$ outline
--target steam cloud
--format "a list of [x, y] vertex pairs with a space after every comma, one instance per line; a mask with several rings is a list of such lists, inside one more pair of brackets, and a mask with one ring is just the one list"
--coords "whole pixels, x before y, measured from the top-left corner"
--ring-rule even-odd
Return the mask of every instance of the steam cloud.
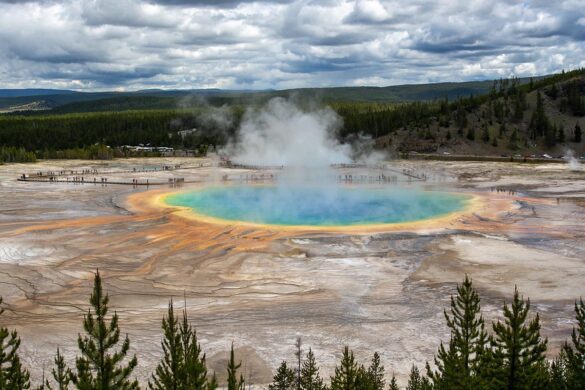
[[260, 165], [296, 167], [327, 167], [333, 163], [351, 163], [352, 149], [349, 144], [342, 144], [336, 139], [335, 135], [342, 125], [342, 119], [329, 107], [310, 110], [303, 110], [291, 101], [280, 98], [273, 98], [267, 104], [259, 109], [248, 109], [244, 116], [236, 138], [227, 144], [225, 150], [231, 157], [234, 162], [253, 165]]
[[209, 128], [213, 128], [224, 133], [224, 134], [234, 125], [235, 119], [234, 115], [233, 110], [230, 106], [224, 105], [220, 107], [216, 107], [208, 105], [201, 115], [198, 116], [198, 120], [204, 125]]
[[563, 157], [563, 158], [568, 164], [570, 170], [573, 171], [580, 171], [582, 168], [582, 166], [578, 159], [574, 156], [574, 151], [570, 149], [566, 151], [564, 156]]
[[[387, 222], [408, 214], [406, 220], [417, 219], [422, 215], [434, 215], [443, 212], [449, 200], [436, 196], [430, 197], [420, 193], [417, 184], [410, 184], [408, 189], [396, 185], [381, 187], [379, 192], [348, 190], [343, 184], [351, 174], [346, 169], [336, 170], [330, 165], [356, 162], [371, 165], [381, 162], [386, 155], [374, 149], [374, 141], [369, 135], [355, 134], [340, 142], [337, 135], [343, 124], [342, 118], [331, 108], [307, 104], [296, 104], [294, 100], [274, 98], [261, 107], [247, 108], [236, 133], [222, 150], [234, 163], [263, 167], [283, 166], [287, 169], [276, 171], [274, 187], [247, 188], [248, 174], [241, 173], [240, 180], [245, 176], [246, 182], [242, 187], [212, 188], [210, 193], [186, 194], [179, 204], [192, 207], [210, 215], [229, 219], [253, 221], [262, 223], [307, 224], [355, 224], [367, 221]], [[209, 118], [215, 123], [222, 123], [222, 117], [229, 115], [229, 111], [215, 110]], [[382, 171], [372, 171], [374, 176]], [[218, 212], [210, 212], [213, 207]]]

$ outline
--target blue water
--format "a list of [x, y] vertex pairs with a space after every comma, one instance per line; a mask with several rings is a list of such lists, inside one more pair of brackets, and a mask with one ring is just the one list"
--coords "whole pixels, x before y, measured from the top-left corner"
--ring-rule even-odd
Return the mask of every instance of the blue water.
[[277, 225], [296, 225], [329, 226], [395, 223], [421, 220], [439, 216], [464, 208], [468, 199], [466, 195], [461, 195], [412, 189], [369, 188], [300, 186], [291, 187], [285, 186], [219, 186], [205, 188], [188, 192], [173, 194], [166, 198], [166, 203], [173, 206], [183, 206], [191, 208], [198, 214], [228, 220]]

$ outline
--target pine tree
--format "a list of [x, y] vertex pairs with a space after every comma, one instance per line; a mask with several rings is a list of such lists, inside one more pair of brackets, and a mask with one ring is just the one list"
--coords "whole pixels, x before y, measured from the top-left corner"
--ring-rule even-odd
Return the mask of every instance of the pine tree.
[[302, 342], [301, 337], [297, 337], [295, 345], [296, 350], [295, 352], [295, 356], [297, 360], [297, 366], [295, 369], [295, 386], [297, 390], [300, 390], [301, 373], [302, 357], [302, 348], [301, 350]]
[[435, 138], [431, 132], [430, 128], [427, 128], [424, 135], [424, 139], [427, 140], [434, 140], [434, 138]]
[[356, 390], [357, 388], [356, 384], [358, 377], [358, 366], [355, 360], [353, 352], [349, 350], [347, 345], [344, 350], [340, 365], [335, 367], [335, 374], [331, 378], [331, 390]]
[[381, 363], [379, 353], [375, 352], [370, 365], [367, 371], [367, 377], [372, 389], [377, 390], [383, 390], [385, 386], [385, 382], [384, 377], [385, 373], [384, 367]]
[[393, 375], [390, 382], [389, 386], [389, 390], [399, 390], [399, 389], [395, 376]]
[[561, 125], [558, 129], [557, 136], [557, 141], [560, 143], [564, 143], [566, 140], [566, 135], [564, 130], [562, 126]]
[[572, 111], [574, 116], [581, 116], [585, 115], [585, 101], [581, 95], [580, 90], [580, 84], [576, 81], [574, 81], [567, 86], [567, 96], [568, 104]]
[[530, 304], [529, 300], [524, 301], [520, 296], [516, 287], [511, 307], [504, 303], [504, 322], [499, 321], [493, 324], [493, 330], [494, 334], [491, 341], [493, 352], [493, 358], [491, 362], [493, 375], [496, 388], [515, 389], [540, 389], [546, 383], [545, 370], [543, 370], [547, 341], [540, 336], [540, 325], [538, 313], [532, 320], [528, 319]]
[[310, 348], [307, 354], [301, 370], [300, 385], [301, 390], [324, 390], [325, 386], [322, 379], [319, 374], [319, 369], [316, 363], [314, 355]]
[[413, 364], [410, 374], [406, 389], [407, 390], [430, 390], [432, 387], [427, 378], [423, 377], [420, 373], [419, 369]]
[[178, 318], [174, 314], [173, 300], [171, 300], [168, 307], [168, 313], [166, 317], [163, 317], [162, 326], [164, 337], [161, 343], [163, 351], [163, 357], [152, 376], [152, 381], [148, 385], [150, 389], [171, 389], [175, 390], [183, 388], [186, 376], [183, 346]]
[[518, 144], [518, 134], [516, 129], [514, 129], [510, 137], [508, 147], [513, 150], [517, 149], [518, 147], [517, 142]]
[[467, 115], [463, 106], [462, 101], [461, 99], [460, 99], [457, 106], [456, 117], [456, 121], [458, 128], [458, 129], [462, 131], [467, 125], [468, 124]]
[[163, 318], [162, 327], [164, 334], [164, 338], [161, 343], [164, 355], [155, 372], [152, 376], [152, 382], [149, 382], [149, 388], [154, 390], [181, 389], [185, 388], [199, 390], [208, 389], [217, 385], [213, 376], [208, 382], [207, 376], [206, 359], [198, 342], [196, 332], [189, 323], [186, 309], [183, 310], [183, 317], [180, 323], [174, 312], [172, 299], [169, 304], [167, 316]]
[[577, 322], [577, 326], [573, 328], [571, 339], [572, 344], [565, 343], [563, 347], [563, 352], [565, 356], [566, 366], [567, 382], [570, 388], [585, 388], [585, 302], [581, 299], [575, 303], [575, 309]]
[[489, 131], [487, 126], [485, 126], [483, 127], [482, 136], [482, 140], [484, 143], [488, 143], [490, 139], [490, 136]]
[[27, 370], [23, 367], [18, 354], [14, 354], [12, 358], [8, 372], [7, 376], [8, 380], [6, 390], [21, 390], [30, 388], [30, 376]]
[[214, 372], [210, 380], [208, 381], [207, 386], [207, 390], [215, 390], [218, 388], [218, 384], [217, 380], [216, 373]]
[[556, 84], [553, 84], [547, 92], [547, 94], [552, 100], [556, 100], [559, 92], [557, 87]]
[[186, 308], [183, 311], [183, 316], [179, 331], [182, 346], [181, 347], [183, 354], [183, 368], [182, 383], [186, 388], [198, 390], [204, 389], [207, 381], [206, 356], [202, 352], [200, 345], [198, 341], [196, 332], [189, 323]]
[[[6, 327], [0, 327], [0, 389], [15, 390], [26, 389], [30, 389], [30, 376], [27, 370], [22, 367], [18, 353], [18, 350], [21, 342], [16, 331], [10, 332]], [[0, 306], [0, 316], [5, 310]], [[0, 297], [0, 305], [3, 303], [2, 297]]]
[[273, 378], [273, 382], [268, 387], [269, 390], [291, 390], [296, 388], [296, 376], [294, 371], [288, 367], [286, 361], [283, 361], [277, 370], [277, 371]]
[[517, 123], [518, 122], [523, 119], [525, 107], [523, 99], [523, 93], [520, 93], [516, 95], [514, 102], [514, 119]]
[[578, 143], [580, 143], [582, 140], [582, 131], [580, 126], [578, 122], [577, 122], [574, 129], [574, 133], [573, 142]]
[[547, 390], [569, 390], [566, 372], [566, 357], [562, 349], [559, 356], [551, 362], [549, 370], [549, 386]]
[[444, 311], [446, 322], [451, 331], [451, 339], [446, 349], [442, 343], [439, 348], [438, 354], [435, 358], [436, 372], [432, 372], [427, 364], [428, 375], [437, 389], [448, 389], [452, 388], [465, 389], [475, 389], [480, 387], [481, 379], [478, 375], [488, 340], [488, 337], [481, 314], [480, 300], [479, 296], [473, 287], [471, 279], [466, 275], [462, 284], [457, 286], [457, 297], [451, 297], [451, 304], [450, 313]]
[[475, 132], [474, 128], [470, 127], [468, 130], [467, 134], [466, 136], [468, 140], [473, 141], [475, 140]]
[[54, 362], [55, 366], [52, 370], [53, 379], [56, 384], [54, 388], [53, 388], [48, 380], [46, 382], [46, 388], [50, 390], [65, 390], [69, 389], [69, 384], [73, 381], [74, 377], [73, 373], [67, 366], [62, 355], [61, 356], [60, 351], [58, 347]]
[[555, 145], [558, 137], [556, 125], [553, 123], [552, 125], [548, 126], [545, 130], [545, 142], [546, 146], [551, 147]]
[[362, 365], [358, 367], [358, 370], [355, 382], [355, 389], [364, 390], [374, 390], [374, 385], [372, 382], [370, 377], [369, 377], [367, 369]]
[[233, 342], [231, 346], [230, 358], [227, 369], [228, 375], [227, 386], [227, 390], [245, 390], [245, 385], [244, 380], [241, 374], [239, 381], [237, 378], [237, 371], [241, 366], [241, 362], [236, 365], [235, 360], [235, 355], [234, 353]]
[[95, 389], [106, 390], [117, 390], [138, 389], [138, 382], [129, 378], [137, 363], [135, 355], [125, 364], [123, 364], [130, 347], [130, 342], [127, 334], [118, 351], [113, 350], [118, 344], [120, 340], [120, 332], [117, 313], [113, 315], [109, 322], [107, 318], [109, 297], [104, 294], [100, 275], [98, 270], [95, 275], [93, 292], [89, 300], [94, 312], [90, 308], [84, 318], [83, 324], [86, 335], [78, 337], [78, 344], [81, 354], [76, 361], [77, 372], [76, 377], [76, 384], [79, 390], [91, 390]]
[[45, 370], [43, 366], [43, 368], [41, 382], [41, 384], [34, 389], [37, 390], [45, 390], [48, 388], [49, 384], [48, 380], [45, 379]]
[[532, 138], [535, 139], [541, 136], [545, 136], [550, 127], [549, 122], [544, 109], [544, 103], [542, 95], [539, 90], [537, 92], [537, 103], [536, 108], [531, 119], [530, 127], [532, 132]]

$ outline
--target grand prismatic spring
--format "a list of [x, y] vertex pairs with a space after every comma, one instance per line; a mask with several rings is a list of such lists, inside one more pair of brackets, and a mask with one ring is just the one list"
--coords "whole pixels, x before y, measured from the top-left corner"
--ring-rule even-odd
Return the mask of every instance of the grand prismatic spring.
[[212, 187], [170, 195], [165, 198], [167, 205], [189, 207], [195, 214], [232, 222], [238, 221], [256, 224], [326, 227], [400, 223], [418, 221], [443, 215], [462, 210], [468, 202], [469, 198], [460, 194], [451, 194], [402, 188], [371, 188], [338, 186], [276, 185], [250, 186], [233, 185], [233, 186]]

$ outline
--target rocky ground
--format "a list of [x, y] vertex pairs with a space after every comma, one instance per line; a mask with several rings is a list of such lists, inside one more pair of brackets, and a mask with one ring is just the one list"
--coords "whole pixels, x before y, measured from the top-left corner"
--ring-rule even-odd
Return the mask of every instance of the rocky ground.
[[[572, 328], [573, 300], [585, 294], [585, 171], [571, 171], [563, 164], [535, 165], [459, 162], [393, 162], [393, 169], [425, 172], [433, 179], [426, 186], [478, 194], [484, 199], [483, 208], [460, 215], [455, 223], [371, 232], [283, 231], [273, 228], [253, 228], [235, 225], [211, 225], [182, 218], [169, 209], [137, 207], [130, 199], [147, 197], [154, 188], [95, 184], [16, 182], [16, 178], [24, 172], [70, 169], [131, 170], [135, 167], [190, 164], [194, 159], [137, 159], [106, 162], [58, 161], [0, 166], [0, 292], [7, 307], [0, 323], [18, 330], [22, 337], [22, 354], [35, 379], [49, 369], [57, 346], [73, 361], [83, 313], [87, 310], [93, 271], [99, 267], [111, 298], [111, 307], [119, 313], [122, 331], [128, 333], [140, 363], [136, 374], [145, 382], [160, 357], [160, 321], [172, 296], [179, 307], [185, 302], [212, 369], [223, 375], [231, 341], [236, 347], [248, 380], [256, 385], [269, 382], [272, 370], [284, 359], [293, 360], [295, 337], [302, 336], [304, 349], [313, 348], [325, 376], [330, 375], [344, 345], [349, 345], [363, 362], [378, 350], [389, 374], [393, 372], [403, 381], [413, 363], [422, 364], [433, 356], [441, 340], [449, 338], [442, 315], [457, 284], [468, 273], [481, 293], [485, 318], [499, 318], [501, 303], [510, 297], [516, 284], [543, 319], [543, 329], [553, 354]], [[143, 173], [112, 173], [109, 178], [163, 181], [173, 177], [212, 180], [239, 178], [252, 172], [206, 167], [197, 169]]]

